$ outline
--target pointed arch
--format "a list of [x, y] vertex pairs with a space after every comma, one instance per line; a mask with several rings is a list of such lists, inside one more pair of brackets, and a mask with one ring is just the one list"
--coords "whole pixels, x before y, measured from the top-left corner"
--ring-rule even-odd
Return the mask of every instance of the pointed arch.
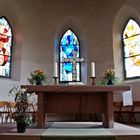
[[118, 13], [115, 18], [114, 20], [113, 27], [113, 48], [114, 64], [115, 72], [116, 76], [121, 78], [121, 80], [125, 80], [125, 73], [123, 57], [124, 56], [123, 51], [124, 51], [123, 49], [123, 45], [122, 41], [123, 37], [123, 32], [125, 28], [126, 24], [130, 18], [137, 20], [139, 22], [140, 17], [139, 16], [138, 12], [134, 9], [130, 7], [126, 6], [123, 6], [118, 12]]
[[[87, 83], [87, 74], [84, 73], [87, 73], [87, 62], [86, 64], [87, 58], [87, 46], [86, 48], [87, 43], [87, 39], [84, 29], [79, 23], [77, 20], [72, 17], [68, 17], [66, 18], [60, 23], [58, 28], [57, 29], [55, 36], [54, 45], [54, 62], [58, 62], [59, 64], [59, 57], [60, 41], [62, 37], [69, 29], [74, 33], [78, 40], [80, 46], [79, 53], [80, 53], [79, 56], [85, 58], [85, 59], [84, 63], [81, 63], [80, 70], [81, 68], [81, 73], [80, 78], [81, 76], [80, 80], [81, 79], [80, 81], [86, 83]], [[60, 71], [59, 72], [60, 74]]]
[[[63, 35], [60, 41], [60, 51], [59, 56], [60, 60], [59, 64], [61, 65], [59, 65], [60, 71], [60, 82], [72, 82], [73, 76], [73, 71], [74, 67], [72, 63], [70, 62], [65, 62], [64, 59], [72, 59], [73, 57], [73, 51], [77, 52], [76, 53], [76, 57], [75, 59], [79, 58], [80, 54], [80, 47], [79, 43], [78, 38], [74, 32], [73, 33], [72, 29], [68, 29]], [[76, 81], [81, 81], [81, 76], [80, 78], [81, 73], [80, 62], [76, 62]]]
[[140, 27], [137, 22], [137, 21], [131, 18], [126, 22], [126, 24], [122, 34], [123, 50], [123, 58], [124, 66], [123, 64], [124, 68], [124, 78], [126, 79], [135, 78], [139, 78], [140, 76]]
[[7, 20], [4, 16], [0, 18], [0, 77], [5, 77], [7, 78], [11, 77], [11, 65], [12, 49], [12, 44], [13, 36], [12, 29], [10, 25], [8, 20]]

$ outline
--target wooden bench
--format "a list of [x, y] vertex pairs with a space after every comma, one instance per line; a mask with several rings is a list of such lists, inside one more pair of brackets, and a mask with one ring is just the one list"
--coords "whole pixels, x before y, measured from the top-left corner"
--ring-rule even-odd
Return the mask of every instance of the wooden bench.
[[123, 104], [122, 102], [114, 102], [113, 107], [114, 105], [114, 117], [115, 121], [120, 122], [122, 122], [123, 118], [121, 112]]

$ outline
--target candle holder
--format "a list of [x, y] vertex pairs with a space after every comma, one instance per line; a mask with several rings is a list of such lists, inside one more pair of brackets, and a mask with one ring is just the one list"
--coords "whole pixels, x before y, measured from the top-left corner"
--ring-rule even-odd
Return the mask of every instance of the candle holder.
[[95, 85], [95, 78], [97, 77], [90, 77], [91, 79], [91, 85]]
[[54, 85], [58, 85], [58, 77], [53, 77], [53, 79]]

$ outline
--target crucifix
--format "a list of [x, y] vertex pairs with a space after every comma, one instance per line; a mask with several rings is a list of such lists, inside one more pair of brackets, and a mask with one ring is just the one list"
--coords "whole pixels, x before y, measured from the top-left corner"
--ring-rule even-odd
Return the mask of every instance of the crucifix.
[[83, 62], [84, 60], [84, 58], [77, 58], [76, 56], [76, 52], [74, 49], [72, 52], [72, 58], [64, 58], [63, 62], [67, 62], [72, 63], [72, 81], [76, 81], [77, 74], [76, 73], [76, 63]]

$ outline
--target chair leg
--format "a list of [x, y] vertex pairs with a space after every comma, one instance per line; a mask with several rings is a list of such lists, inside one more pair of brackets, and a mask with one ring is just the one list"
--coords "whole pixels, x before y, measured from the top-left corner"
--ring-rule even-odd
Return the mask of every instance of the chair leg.
[[131, 119], [133, 123], [134, 121], [136, 124], [136, 119], [134, 113], [129, 114], [131, 115]]
[[3, 119], [3, 114], [1, 114], [1, 118], [2, 124], [4, 122]]
[[124, 123], [123, 117], [121, 113], [120, 112], [119, 117], [120, 122]]
[[3, 122], [2, 113], [1, 115], [0, 113], [0, 120], [2, 124]]

